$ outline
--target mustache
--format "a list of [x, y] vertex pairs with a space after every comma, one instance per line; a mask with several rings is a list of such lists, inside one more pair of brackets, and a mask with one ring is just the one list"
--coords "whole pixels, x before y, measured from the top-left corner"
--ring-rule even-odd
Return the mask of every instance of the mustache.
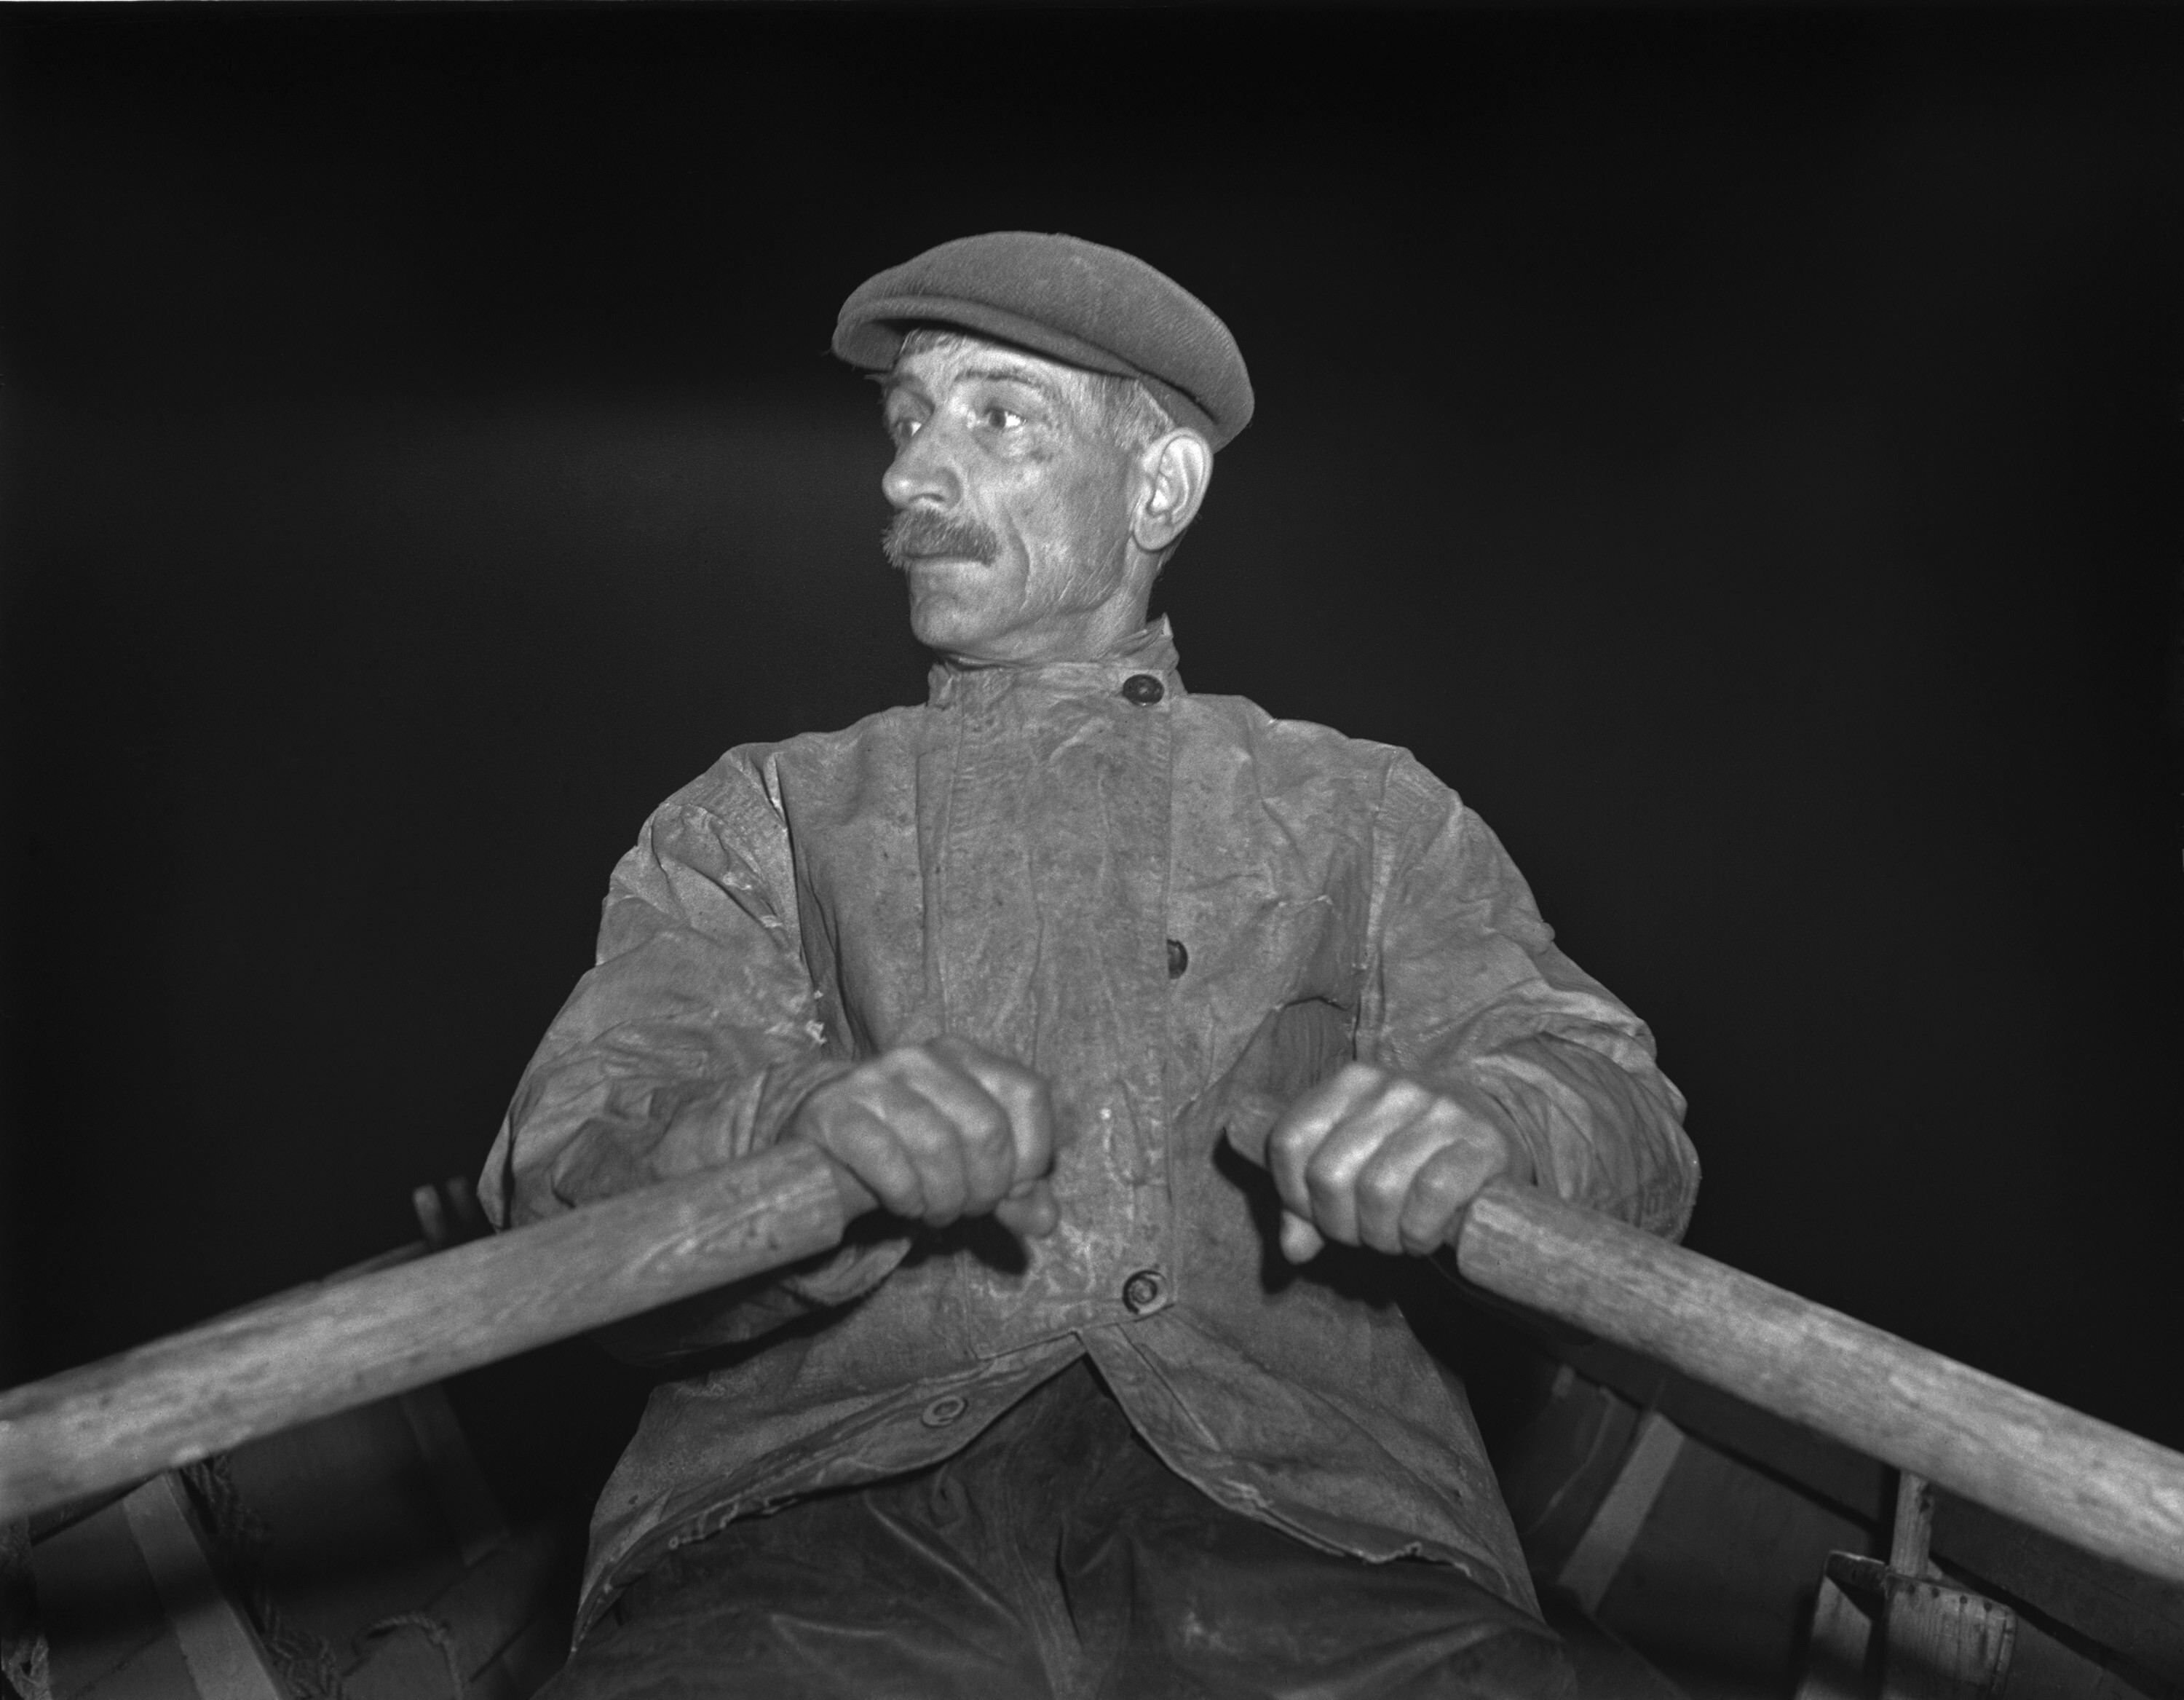
[[905, 570], [915, 558], [944, 555], [965, 557], [990, 565], [1001, 551], [1000, 539], [989, 527], [969, 517], [950, 517], [923, 509], [899, 512], [883, 534], [882, 547], [888, 560], [898, 570]]

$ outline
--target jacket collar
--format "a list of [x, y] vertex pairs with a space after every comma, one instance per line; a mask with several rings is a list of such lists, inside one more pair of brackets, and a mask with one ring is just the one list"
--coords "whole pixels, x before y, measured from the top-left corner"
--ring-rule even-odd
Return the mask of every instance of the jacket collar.
[[937, 708], [987, 706], [1011, 691], [1028, 689], [1057, 696], [1119, 694], [1127, 678], [1149, 674], [1161, 681], [1164, 700], [1184, 694], [1177, 669], [1178, 656], [1168, 620], [1163, 616], [1132, 634], [1106, 655], [1092, 660], [968, 667], [945, 660], [934, 664], [929, 673], [929, 705]]

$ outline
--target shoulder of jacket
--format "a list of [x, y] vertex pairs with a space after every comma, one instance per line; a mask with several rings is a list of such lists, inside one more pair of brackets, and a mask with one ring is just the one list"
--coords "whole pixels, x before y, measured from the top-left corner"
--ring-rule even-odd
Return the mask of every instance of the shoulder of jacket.
[[1316, 722], [1277, 717], [1246, 698], [1193, 694], [1184, 700], [1249, 747], [1255, 759], [1293, 762], [1329, 772], [1346, 772], [1422, 792], [1446, 794], [1449, 790], [1404, 747], [1351, 736]]
[[777, 817], [783, 815], [781, 772], [805, 766], [827, 767], [862, 758], [874, 749], [908, 738], [931, 711], [922, 706], [903, 706], [881, 711], [839, 730], [796, 734], [786, 739], [743, 744], [729, 749], [705, 772], [680, 789], [662, 804], [658, 813], [699, 811], [734, 818], [758, 802]]
[[1390, 844], [1414, 844], [1452, 825], [1467, 828], [1474, 819], [1457, 792], [1402, 746], [1354, 738], [1317, 722], [1278, 718], [1245, 698], [1192, 695], [1188, 701], [1203, 705], [1222, 735], [1234, 739], [1259, 771], [1261, 790], [1267, 794], [1287, 794], [1323, 807], [1346, 797], [1348, 804], [1368, 808]]

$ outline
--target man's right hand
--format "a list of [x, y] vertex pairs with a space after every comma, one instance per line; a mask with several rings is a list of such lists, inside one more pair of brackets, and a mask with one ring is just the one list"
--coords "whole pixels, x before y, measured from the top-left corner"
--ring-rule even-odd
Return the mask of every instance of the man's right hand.
[[1046, 1081], [1031, 1071], [960, 1039], [945, 1038], [889, 1051], [812, 1092], [797, 1110], [786, 1134], [816, 1145], [861, 1182], [891, 1213], [936, 1227], [989, 1212], [1017, 1234], [1043, 1238], [1058, 1224], [1058, 1211], [1047, 1178], [1054, 1157], [1052, 1099]]

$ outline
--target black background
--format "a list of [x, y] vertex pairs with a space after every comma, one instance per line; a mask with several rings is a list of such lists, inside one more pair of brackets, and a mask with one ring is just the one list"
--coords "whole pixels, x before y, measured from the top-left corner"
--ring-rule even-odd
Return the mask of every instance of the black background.
[[606, 872], [651, 805], [735, 742], [836, 725], [922, 694], [923, 665], [877, 548], [885, 453], [871, 389], [826, 353], [835, 306], [866, 274], [955, 234], [1059, 228], [1138, 251], [1217, 307], [1249, 355], [1261, 403], [1163, 591], [1192, 684], [1415, 749], [1503, 834], [1571, 953], [1652, 1020], [1708, 1168], [1692, 1246], [2157, 1438], [2184, 1445], [2178, 1387], [2177, 453], [2184, 445], [2184, 28], [2164, 10], [876, 11], [8, 9], [4, 31], [4, 672], [5, 1380], [49, 1374], [408, 1239], [412, 1184], [477, 1167], [532, 1045], [584, 967]]

